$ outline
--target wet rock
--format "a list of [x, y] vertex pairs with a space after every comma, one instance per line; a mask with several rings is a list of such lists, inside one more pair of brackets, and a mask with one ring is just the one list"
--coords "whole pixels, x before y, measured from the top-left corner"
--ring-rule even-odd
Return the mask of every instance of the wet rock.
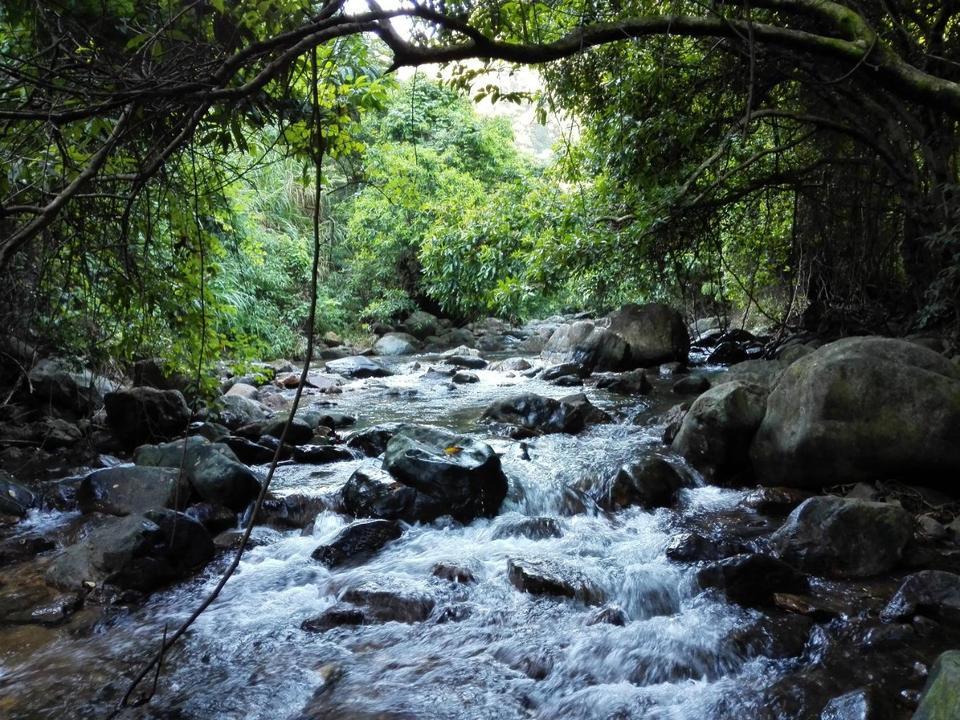
[[908, 576], [901, 585], [881, 614], [881, 618], [886, 621], [900, 621], [909, 619], [916, 615], [923, 615], [952, 624], [960, 624], [960, 576], [949, 572], [934, 570], [926, 570]]
[[471, 384], [478, 383], [480, 380], [476, 374], [468, 372], [461, 371], [456, 373], [451, 377], [451, 381], [455, 384]]
[[256, 386], [249, 384], [239, 382], [232, 385], [229, 390], [224, 394], [227, 396], [238, 396], [252, 400], [258, 400], [259, 392]]
[[271, 435], [261, 435], [257, 442], [266, 448], [272, 453], [271, 460], [275, 453], [279, 461], [289, 460], [293, 457], [294, 447], [285, 443], [281, 445], [279, 439]]
[[484, 411], [483, 416], [485, 420], [518, 426], [541, 434], [562, 433], [574, 434], [583, 430], [587, 422], [585, 412], [571, 404], [529, 393], [519, 395], [495, 401]]
[[437, 317], [427, 312], [420, 310], [416, 310], [403, 323], [404, 329], [416, 339], [423, 340], [430, 336], [436, 335], [439, 328], [439, 322]]
[[782, 559], [803, 571], [832, 577], [849, 578], [867, 577], [888, 571], [898, 564], [913, 533], [913, 517], [899, 506], [827, 496], [807, 499], [790, 514], [784, 524], [771, 538], [771, 545]]
[[515, 537], [522, 537], [533, 540], [541, 540], [551, 538], [558, 538], [562, 536], [562, 529], [560, 524], [556, 519], [548, 517], [528, 517], [517, 520], [509, 521], [496, 528], [492, 536], [493, 540]]
[[312, 525], [319, 514], [328, 509], [328, 503], [321, 497], [298, 494], [294, 494], [265, 500], [261, 513], [257, 521], [281, 529], [303, 529]]
[[433, 576], [445, 580], [461, 584], [470, 584], [476, 582], [475, 574], [468, 568], [454, 563], [445, 562], [441, 562], [434, 565], [431, 572]]
[[931, 669], [919, 706], [912, 720], [955, 720], [960, 706], [960, 651], [953, 650], [944, 653], [939, 656]]
[[771, 389], [777, 382], [789, 363], [784, 361], [774, 360], [746, 360], [730, 367], [727, 372], [721, 373], [713, 376], [712, 381], [713, 385], [719, 385], [724, 383], [737, 381], [757, 385]]
[[585, 425], [602, 424], [611, 423], [614, 421], [611, 415], [592, 404], [585, 393], [580, 392], [559, 398], [560, 403], [572, 406], [575, 410], [583, 415]]
[[302, 445], [294, 449], [293, 458], [295, 462], [307, 464], [322, 464], [347, 461], [356, 459], [352, 451], [346, 447], [330, 445]]
[[644, 370], [635, 370], [601, 378], [597, 384], [598, 388], [624, 395], [644, 395], [652, 392], [652, 386]]
[[438, 428], [411, 425], [403, 427], [389, 442], [383, 459], [383, 468], [401, 482], [442, 503], [448, 513], [458, 520], [468, 522], [479, 516], [491, 517], [497, 513], [507, 491], [507, 480], [502, 470], [499, 458], [490, 446], [467, 436], [458, 435]]
[[383, 587], [373, 584], [365, 584], [345, 591], [342, 599], [347, 602], [362, 606], [366, 617], [382, 622], [394, 621], [404, 623], [422, 622], [429, 617], [435, 606], [435, 601], [428, 593], [415, 588], [402, 587], [396, 588]]
[[456, 354], [454, 355], [444, 356], [440, 362], [459, 368], [474, 369], [484, 369], [487, 365], [487, 361], [481, 357], [472, 355], [462, 355]]
[[38, 554], [54, 549], [56, 545], [52, 540], [37, 533], [31, 532], [14, 536], [0, 541], [0, 567], [6, 566], [33, 559]]
[[740, 343], [728, 340], [719, 343], [713, 351], [709, 354], [707, 361], [710, 364], [731, 365], [748, 360], [748, 355]]
[[338, 374], [351, 379], [362, 379], [372, 377], [386, 377], [394, 374], [382, 365], [363, 356], [351, 356], [325, 362], [327, 371]]
[[307, 632], [320, 633], [337, 627], [361, 625], [365, 623], [365, 615], [361, 609], [344, 603], [340, 603], [327, 609], [318, 617], [305, 620], [301, 625], [301, 629]]
[[415, 354], [419, 349], [419, 342], [415, 336], [405, 333], [392, 332], [382, 335], [373, 346], [375, 354], [382, 356], [402, 356]]
[[384, 452], [389, 441], [402, 426], [402, 423], [383, 423], [351, 433], [346, 439], [346, 446], [356, 449], [368, 457], [377, 457]]
[[283, 439], [285, 443], [296, 446], [308, 443], [314, 438], [314, 428], [307, 421], [299, 417], [294, 417], [287, 431], [288, 416], [277, 419], [266, 421], [261, 427], [261, 434], [271, 436], [280, 439], [286, 429], [286, 435]]
[[629, 350], [626, 342], [618, 335], [605, 328], [597, 326], [591, 321], [583, 320], [559, 327], [551, 336], [540, 355], [547, 363], [573, 363], [582, 366], [591, 372], [596, 371], [616, 371], [626, 369], [628, 365], [627, 357]]
[[670, 445], [676, 437], [691, 406], [691, 402], [685, 402], [674, 406], [661, 416], [659, 420], [664, 426], [662, 440], [665, 445]]
[[758, 478], [764, 484], [812, 488], [884, 477], [924, 478], [924, 484], [956, 494], [956, 479], [960, 473], [960, 443], [956, 442], [960, 428], [960, 367], [940, 355], [910, 342], [876, 337], [858, 337], [835, 341], [794, 362], [783, 374], [769, 396], [765, 415], [750, 452]]
[[704, 560], [716, 560], [725, 556], [718, 542], [695, 532], [683, 532], [672, 537], [665, 551], [666, 557], [671, 560], [682, 562], [690, 562]]
[[824, 708], [820, 716], [820, 720], [886, 720], [890, 716], [882, 709], [869, 688], [860, 688], [830, 700]]
[[220, 533], [237, 526], [238, 522], [238, 514], [223, 506], [205, 502], [191, 504], [184, 513], [192, 519], [200, 523], [213, 535]]
[[507, 577], [518, 590], [534, 595], [543, 595], [572, 598], [588, 604], [598, 604], [603, 601], [603, 592], [576, 568], [550, 560], [524, 559], [509, 559], [507, 565]]
[[636, 505], [647, 509], [668, 506], [672, 504], [679, 489], [687, 485], [685, 478], [669, 463], [660, 457], [649, 456], [635, 463], [623, 465], [618, 471], [591, 492], [591, 496], [602, 509], [615, 511]]
[[269, 414], [262, 404], [249, 398], [237, 396], [221, 396], [215, 406], [208, 414], [208, 420], [221, 424], [229, 429], [234, 430], [243, 426], [265, 421]]
[[735, 479], [750, 472], [749, 453], [751, 442], [764, 417], [767, 392], [762, 387], [735, 382], [717, 386], [700, 395], [692, 404], [671, 444], [673, 450], [684, 457], [709, 479], [724, 481]]
[[397, 521], [377, 519], [357, 520], [341, 530], [328, 544], [320, 546], [312, 552], [312, 558], [331, 568], [350, 563], [360, 562], [370, 557], [389, 542], [401, 537], [402, 531]]
[[156, 508], [183, 509], [189, 502], [192, 491], [186, 476], [181, 476], [178, 468], [135, 466], [118, 466], [95, 471], [85, 476], [79, 485], [76, 496], [80, 509], [84, 513], [100, 512], [105, 514], [123, 516], [141, 513]]
[[773, 593], [778, 592], [794, 593], [807, 591], [807, 582], [804, 576], [786, 563], [773, 557], [757, 554], [744, 554], [725, 559], [701, 569], [697, 574], [697, 581], [702, 588], [718, 588], [733, 602], [750, 607], [768, 606], [773, 604]]
[[532, 368], [531, 363], [525, 358], [519, 357], [515, 357], [496, 362], [490, 365], [489, 369], [502, 372], [521, 372]]
[[209, 535], [202, 525], [182, 514], [169, 510], [151, 510], [144, 514], [111, 519], [92, 531], [80, 542], [67, 548], [52, 561], [46, 575], [48, 583], [65, 590], [82, 590], [85, 583], [107, 584], [120, 588], [147, 592], [189, 574], [213, 558], [214, 547]]
[[580, 363], [568, 362], [549, 366], [543, 369], [540, 378], [547, 382], [552, 382], [564, 377], [571, 376], [582, 378], [590, 375], [590, 370]]
[[[251, 470], [240, 462], [226, 445], [209, 442], [202, 438], [195, 436], [186, 439], [158, 445], [145, 445], [136, 449], [134, 456], [136, 465], [178, 468], [182, 465], [195, 492], [202, 500], [227, 507], [238, 512], [243, 510], [260, 492], [260, 482]], [[186, 443], [186, 453], [184, 456], [184, 443]]]
[[618, 606], [614, 605], [609, 605], [599, 609], [590, 616], [586, 623], [588, 626], [600, 624], [608, 624], [616, 626], [625, 626], [629, 620], [628, 616], [624, 610]]
[[705, 377], [698, 375], [688, 375], [675, 383], [672, 387], [672, 391], [677, 394], [684, 395], [699, 395], [710, 389], [711, 385], [710, 381]]
[[[312, 425], [318, 433], [323, 426], [333, 430], [349, 427], [356, 423], [356, 417], [343, 413], [329, 411], [325, 412], [317, 412], [315, 416], [316, 425]], [[311, 419], [311, 426], [313, 422]]]
[[786, 515], [804, 501], [813, 496], [810, 492], [795, 488], [773, 487], [760, 487], [750, 492], [744, 499], [742, 505], [764, 514], [775, 515]]
[[107, 422], [115, 436], [129, 448], [142, 443], [169, 439], [184, 431], [191, 418], [191, 412], [182, 394], [177, 390], [162, 390], [146, 387], [138, 387], [107, 393], [104, 399]]
[[229, 436], [222, 440], [223, 444], [230, 448], [239, 460], [247, 465], [262, 464], [268, 463], [272, 461], [275, 451], [271, 448], [243, 437], [235, 436]]
[[768, 615], [764, 614], [755, 620], [739, 627], [728, 636], [727, 642], [739, 655], [748, 657], [763, 656], [773, 659], [796, 658], [802, 654], [814, 621], [807, 617], [799, 615]]
[[38, 505], [38, 500], [33, 491], [18, 482], [8, 472], [0, 470], [0, 514], [18, 517], [25, 517], [30, 509]]
[[643, 305], [627, 304], [607, 315], [610, 331], [621, 337], [628, 346], [627, 359], [631, 367], [650, 367], [672, 361], [686, 361], [689, 352], [690, 340], [686, 326], [679, 312], [665, 305], [656, 302]]
[[378, 467], [363, 465], [354, 472], [340, 491], [340, 500], [345, 511], [355, 517], [364, 517], [391, 520], [402, 520], [409, 523], [422, 522], [430, 522], [446, 513], [446, 506], [443, 502], [398, 481], [388, 473]]

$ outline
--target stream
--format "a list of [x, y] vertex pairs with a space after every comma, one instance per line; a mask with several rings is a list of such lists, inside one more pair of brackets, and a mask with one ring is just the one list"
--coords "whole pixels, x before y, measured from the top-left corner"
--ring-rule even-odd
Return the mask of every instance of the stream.
[[[741, 516], [744, 491], [708, 487], [680, 458], [669, 457], [692, 481], [674, 506], [650, 512], [634, 508], [615, 513], [572, 508], [570, 486], [586, 488], [645, 453], [662, 453], [660, 414], [679, 401], [666, 379], [655, 379], [652, 395], [626, 398], [586, 387], [590, 401], [618, 418], [614, 424], [592, 426], [578, 435], [547, 435], [520, 442], [491, 435], [477, 420], [490, 401], [521, 391], [559, 398], [581, 389], [559, 387], [515, 373], [480, 370], [478, 383], [456, 386], [423, 378], [429, 359], [395, 361], [393, 377], [349, 382], [338, 396], [306, 396], [303, 402], [334, 401], [338, 410], [358, 417], [357, 428], [394, 420], [440, 425], [477, 436], [498, 451], [511, 488], [498, 516], [464, 526], [448, 520], [407, 527], [402, 536], [363, 564], [329, 570], [310, 556], [351, 520], [325, 511], [304, 531], [256, 527], [255, 542], [222, 594], [167, 659], [152, 703], [123, 717], [269, 720], [291, 718], [497, 718], [627, 718], [696, 720], [755, 716], [751, 709], [762, 692], [796, 663], [743, 638], [762, 616], [697, 587], [696, 564], [670, 561], [664, 552], [680, 529], [710, 525], [716, 517]], [[82, 610], [64, 627], [17, 626], [0, 629], [0, 717], [36, 719], [104, 717], [125, 689], [126, 680], [215, 584], [230, 558], [223, 552], [199, 576], [152, 595], [143, 606]], [[344, 592], [357, 587], [385, 590], [409, 602], [433, 604], [426, 621], [338, 627], [322, 632], [305, 632], [300, 624], [336, 604]], [[520, 592], [507, 578], [510, 559], [546, 561], [584, 576], [605, 598], [599, 605]], [[319, 466], [286, 464], [279, 468], [272, 489], [275, 494], [325, 495], [339, 488], [365, 459]], [[432, 574], [438, 562], [469, 570], [476, 582], [452, 582]], [[37, 513], [24, 526], [71, 522], [73, 514]], [[625, 625], [594, 621], [604, 606], [619, 606]], [[553, 530], [544, 534], [518, 532], [530, 518]]]

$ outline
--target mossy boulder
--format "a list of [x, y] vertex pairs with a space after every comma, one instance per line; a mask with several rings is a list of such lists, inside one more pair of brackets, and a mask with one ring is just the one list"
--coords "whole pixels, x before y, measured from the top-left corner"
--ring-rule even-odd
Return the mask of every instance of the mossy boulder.
[[957, 720], [960, 716], [960, 651], [953, 650], [944, 653], [939, 656], [930, 672], [919, 706], [911, 720]]

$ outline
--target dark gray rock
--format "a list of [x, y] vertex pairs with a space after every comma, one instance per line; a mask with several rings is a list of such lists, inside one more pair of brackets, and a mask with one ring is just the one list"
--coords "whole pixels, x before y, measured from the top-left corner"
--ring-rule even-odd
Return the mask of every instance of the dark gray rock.
[[479, 516], [490, 517], [497, 513], [507, 491], [507, 480], [501, 468], [500, 460], [491, 447], [470, 437], [458, 435], [438, 428], [411, 425], [403, 427], [389, 442], [383, 459], [383, 468], [401, 482], [442, 503], [448, 513], [458, 520], [468, 522]]
[[540, 540], [561, 537], [563, 533], [559, 521], [550, 517], [528, 517], [517, 520], [509, 521], [499, 526], [492, 535], [493, 540], [515, 537], [522, 537], [533, 540]]
[[652, 386], [644, 370], [635, 370], [601, 378], [596, 385], [600, 389], [605, 389], [623, 395], [642, 395], [649, 394], [652, 390]]
[[403, 531], [396, 521], [376, 519], [355, 521], [340, 531], [330, 543], [320, 546], [313, 551], [311, 557], [329, 567], [336, 567], [349, 563], [358, 563], [370, 557], [389, 542], [400, 537]]
[[111, 519], [88, 534], [83, 540], [60, 553], [49, 566], [46, 577], [49, 583], [64, 590], [81, 590], [88, 582], [147, 592], [186, 576], [213, 558], [214, 547], [209, 535], [202, 525], [182, 514], [169, 510], [153, 510], [144, 514]]
[[42, 407], [52, 406], [72, 413], [78, 417], [89, 415], [99, 407], [103, 399], [102, 390], [106, 383], [103, 379], [76, 368], [67, 360], [55, 358], [41, 359], [30, 369], [28, 376], [32, 402]]
[[535, 595], [565, 597], [579, 600], [587, 604], [600, 604], [604, 600], [602, 590], [575, 567], [549, 560], [525, 559], [509, 559], [507, 565], [507, 574], [510, 581], [518, 590]]
[[773, 593], [798, 593], [807, 591], [807, 582], [806, 577], [786, 563], [774, 557], [756, 554], [745, 554], [728, 558], [712, 564], [698, 571], [697, 580], [701, 587], [719, 589], [732, 601], [745, 606], [756, 607], [773, 605]]
[[302, 445], [294, 449], [293, 458], [295, 462], [309, 464], [322, 464], [346, 461], [357, 459], [354, 454], [348, 447], [329, 445], [321, 445]]
[[358, 450], [368, 457], [376, 457], [382, 454], [386, 449], [387, 444], [396, 432], [402, 427], [402, 423], [391, 422], [379, 424], [351, 433], [346, 439], [347, 446]]
[[594, 612], [587, 621], [586, 625], [608, 624], [616, 626], [624, 626], [629, 622], [629, 618], [624, 610], [618, 606], [614, 605], [608, 605]]
[[28, 511], [38, 505], [38, 500], [33, 491], [15, 480], [12, 475], [0, 469], [0, 514], [11, 515], [17, 517], [23, 517], [27, 515]]
[[262, 404], [254, 400], [239, 396], [221, 396], [214, 407], [208, 414], [208, 420], [221, 424], [231, 430], [245, 426], [266, 421], [270, 414]]
[[400, 587], [396, 588], [384, 587], [374, 584], [364, 584], [345, 591], [342, 599], [347, 602], [363, 606], [365, 617], [382, 622], [394, 621], [404, 623], [422, 622], [429, 617], [435, 606], [435, 601], [428, 593], [414, 588]]
[[222, 440], [223, 444], [230, 448], [240, 461], [248, 465], [263, 464], [271, 462], [276, 451], [267, 446], [240, 436], [228, 436]]
[[960, 624], [960, 575], [948, 572], [935, 570], [925, 570], [911, 575], [906, 578], [880, 615], [882, 619], [888, 621], [898, 621], [907, 620], [918, 614], [928, 616], [940, 621], [952, 624]]
[[480, 379], [476, 374], [468, 372], [460, 371], [454, 374], [450, 379], [454, 384], [471, 384], [478, 383]]
[[186, 476], [181, 476], [178, 468], [140, 466], [118, 466], [95, 471], [85, 476], [78, 487], [76, 498], [81, 511], [85, 513], [99, 512], [105, 514], [122, 516], [142, 513], [148, 510], [161, 508], [182, 509], [189, 503], [192, 491]]
[[[287, 432], [284, 442], [293, 446], [308, 444], [314, 437], [314, 426], [301, 417], [294, 417]], [[284, 433], [288, 420], [287, 416], [267, 421], [261, 427], [261, 434], [271, 436], [280, 439]]]
[[672, 387], [672, 391], [677, 394], [684, 395], [699, 395], [710, 389], [711, 385], [710, 381], [705, 377], [698, 375], [688, 375], [675, 383]]
[[572, 363], [581, 366], [589, 371], [618, 371], [628, 368], [628, 346], [621, 337], [605, 328], [597, 326], [591, 321], [583, 320], [559, 327], [551, 336], [544, 347], [541, 355], [545, 362], [556, 364]]
[[484, 420], [518, 426], [540, 434], [561, 433], [575, 434], [583, 430], [587, 423], [587, 413], [584, 407], [529, 393], [495, 401], [485, 411], [482, 416]]
[[0, 541], [0, 567], [6, 566], [33, 559], [37, 555], [55, 548], [56, 544], [53, 540], [37, 533], [30, 532], [12, 536]]
[[475, 574], [468, 568], [455, 563], [445, 562], [441, 562], [434, 565], [431, 572], [432, 575], [441, 579], [460, 584], [470, 584], [476, 582]]
[[549, 382], [554, 381], [567, 376], [573, 376], [581, 378], [588, 377], [591, 370], [580, 363], [568, 362], [549, 366], [543, 369], [540, 375], [540, 379]]
[[414, 337], [414, 339], [424, 340], [429, 337], [436, 335], [440, 326], [438, 318], [430, 313], [420, 310], [416, 310], [403, 323], [404, 329]]
[[784, 524], [771, 538], [771, 545], [779, 556], [790, 564], [806, 572], [841, 578], [863, 578], [889, 571], [900, 562], [904, 549], [913, 534], [913, 518], [907, 511], [896, 505], [825, 496], [807, 499], [790, 514]]
[[301, 625], [301, 629], [307, 632], [317, 633], [344, 626], [355, 626], [364, 624], [366, 619], [362, 609], [343, 603], [339, 603], [327, 609], [318, 617], [305, 620]]
[[484, 369], [487, 365], [487, 361], [478, 356], [468, 355], [450, 355], [442, 358], [441, 363], [460, 368], [475, 369]]
[[608, 478], [591, 491], [590, 495], [602, 509], [616, 511], [632, 506], [639, 506], [647, 509], [668, 506], [674, 502], [677, 492], [688, 484], [686, 480], [668, 461], [656, 456], [648, 456], [637, 462], [624, 465], [612, 476]]
[[446, 513], [446, 506], [443, 502], [398, 481], [385, 471], [378, 467], [363, 465], [354, 472], [340, 491], [340, 501], [345, 511], [355, 517], [362, 517], [392, 520], [402, 520], [409, 523], [422, 522], [430, 522]]
[[732, 365], [748, 360], [748, 355], [746, 351], [740, 343], [730, 340], [719, 342], [715, 349], [709, 355], [707, 361], [710, 364], [727, 365]]
[[680, 313], [664, 304], [650, 303], [645, 305], [627, 304], [609, 314], [609, 330], [623, 339], [628, 347], [627, 357], [630, 367], [652, 367], [666, 362], [677, 361], [686, 362], [691, 342], [686, 326]]
[[415, 336], [405, 333], [401, 333], [394, 332], [385, 334], [379, 338], [373, 347], [375, 354], [382, 356], [402, 356], [415, 354], [419, 349], [419, 342]]
[[[240, 513], [260, 492], [260, 482], [252, 471], [240, 462], [227, 446], [219, 443], [211, 443], [200, 437], [194, 436], [186, 439], [158, 445], [145, 445], [137, 448], [133, 457], [137, 465], [178, 468], [182, 465], [197, 495], [203, 500], [228, 507]], [[186, 443], [186, 453], [184, 456], [184, 443]]]
[[106, 393], [104, 400], [108, 424], [116, 438], [129, 447], [143, 443], [169, 439], [181, 433], [186, 429], [191, 417], [191, 412], [182, 394], [177, 390], [162, 390], [146, 387], [139, 387]]

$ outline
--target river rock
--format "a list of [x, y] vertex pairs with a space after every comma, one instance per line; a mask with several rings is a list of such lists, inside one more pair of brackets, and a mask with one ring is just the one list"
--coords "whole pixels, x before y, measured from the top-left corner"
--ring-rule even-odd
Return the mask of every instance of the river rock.
[[623, 339], [628, 347], [626, 358], [631, 367], [649, 367], [672, 361], [686, 362], [690, 345], [690, 339], [686, 326], [680, 313], [666, 305], [655, 303], [650, 303], [645, 305], [627, 304], [609, 314], [609, 330]]
[[451, 382], [455, 384], [474, 384], [479, 382], [480, 378], [474, 373], [462, 371], [457, 371], [450, 379]]
[[[196, 493], [202, 500], [227, 507], [240, 513], [260, 492], [260, 482], [252, 471], [240, 462], [227, 446], [219, 443], [211, 443], [196, 435], [186, 439], [158, 445], [145, 445], [137, 448], [133, 457], [137, 465], [178, 468], [182, 465]], [[186, 443], [186, 454], [184, 457], [184, 443]]]
[[606, 390], [624, 395], [644, 395], [652, 392], [652, 386], [644, 370], [635, 370], [601, 378], [597, 383], [597, 388]]
[[386, 377], [394, 374], [389, 369], [374, 361], [362, 356], [350, 356], [326, 362], [326, 371], [338, 374], [351, 379], [362, 379], [372, 377]]
[[547, 382], [551, 382], [567, 376], [574, 376], [582, 378], [590, 375], [590, 370], [580, 363], [574, 362], [567, 362], [549, 366], [543, 369], [540, 375], [540, 379]]
[[773, 593], [798, 593], [807, 591], [807, 582], [805, 576], [786, 563], [776, 558], [759, 554], [744, 554], [728, 558], [707, 566], [697, 573], [697, 581], [702, 588], [718, 588], [733, 602], [750, 607], [769, 606], [774, 603]]
[[587, 416], [584, 409], [568, 403], [530, 393], [525, 393], [512, 397], [494, 401], [484, 412], [482, 418], [485, 420], [513, 425], [543, 434], [562, 433], [574, 434], [583, 430], [587, 423]]
[[347, 602], [363, 606], [365, 617], [382, 622], [394, 621], [404, 623], [422, 622], [429, 617], [435, 606], [435, 600], [426, 590], [414, 585], [383, 586], [375, 583], [365, 583], [349, 589], [343, 595], [342, 599]]
[[743, 501], [743, 505], [760, 513], [772, 515], [786, 515], [803, 502], [814, 495], [810, 492], [795, 488], [773, 487], [759, 487], [748, 494]]
[[271, 462], [276, 451], [267, 446], [239, 436], [228, 436], [222, 440], [223, 444], [227, 445], [240, 461], [247, 465], [262, 464]]
[[672, 504], [679, 489], [687, 484], [686, 479], [669, 463], [660, 457], [648, 456], [637, 462], [623, 465], [616, 473], [591, 491], [590, 495], [596, 502], [598, 506], [606, 510], [616, 511], [635, 505], [647, 509], [666, 506]]
[[97, 409], [103, 400], [102, 389], [109, 385], [109, 381], [73, 367], [69, 361], [56, 358], [41, 359], [31, 368], [28, 374], [29, 386], [32, 390], [31, 397], [34, 402], [43, 407], [53, 406], [79, 417], [88, 415]]
[[337, 627], [362, 625], [365, 621], [365, 615], [361, 609], [345, 603], [339, 603], [327, 609], [318, 617], [305, 620], [301, 625], [301, 629], [307, 632], [320, 633]]
[[357, 520], [345, 527], [327, 544], [320, 546], [313, 551], [312, 558], [331, 568], [350, 563], [360, 562], [370, 557], [389, 542], [401, 537], [402, 531], [397, 521], [377, 519]]
[[847, 578], [863, 578], [889, 571], [899, 563], [905, 547], [913, 534], [913, 518], [907, 511], [895, 505], [827, 496], [818, 496], [806, 500], [790, 514], [784, 524], [771, 538], [771, 545], [783, 560], [803, 571], [832, 577]]
[[81, 511], [85, 513], [99, 512], [105, 514], [122, 516], [136, 514], [158, 508], [183, 509], [189, 502], [192, 491], [186, 476], [181, 476], [179, 468], [140, 466], [118, 466], [95, 471], [85, 476], [78, 487], [76, 498]]
[[439, 325], [438, 318], [430, 313], [421, 310], [416, 310], [402, 323], [405, 330], [412, 335], [415, 339], [424, 340], [428, 337], [436, 335], [438, 331]]
[[747, 360], [733, 365], [725, 372], [714, 375], [711, 380], [713, 385], [719, 385], [724, 383], [737, 381], [746, 383], [759, 385], [770, 389], [774, 387], [785, 369], [789, 366], [788, 362], [781, 360], [759, 360]]
[[708, 379], [700, 375], [689, 375], [675, 382], [672, 387], [672, 391], [677, 394], [684, 395], [699, 395], [710, 389], [711, 383]]
[[451, 582], [462, 584], [471, 584], [476, 582], [476, 577], [471, 569], [455, 563], [449, 562], [439, 562], [434, 565], [431, 571], [432, 576]]
[[683, 456], [707, 478], [713, 480], [728, 480], [750, 471], [749, 450], [754, 436], [764, 417], [767, 390], [760, 386], [734, 382], [717, 386], [700, 395], [692, 404], [671, 444], [673, 450]]
[[382, 356], [402, 356], [415, 354], [419, 348], [419, 342], [415, 336], [405, 333], [392, 332], [384, 335], [377, 340], [373, 347], [375, 354]]
[[560, 538], [563, 533], [559, 521], [550, 517], [526, 517], [519, 519], [509, 520], [497, 527], [491, 538], [495, 540], [516, 537], [522, 537], [533, 540], [540, 540], [552, 538]]
[[900, 621], [907, 620], [917, 614], [929, 616], [935, 619], [953, 624], [960, 624], [960, 575], [948, 572], [935, 570], [926, 570], [910, 575], [906, 578], [890, 601], [881, 613], [881, 619], [888, 621]]
[[603, 592], [576, 568], [555, 561], [543, 559], [509, 559], [507, 565], [507, 577], [518, 590], [535, 595], [544, 595], [570, 598], [579, 600], [587, 604], [599, 604], [603, 602]]
[[120, 588], [147, 592], [187, 575], [213, 558], [214, 547], [209, 535], [202, 525], [183, 514], [168, 510], [152, 510], [143, 514], [111, 519], [92, 531], [80, 542], [67, 548], [52, 561], [46, 576], [48, 583], [65, 590], [81, 590], [87, 582], [111, 585]]
[[341, 504], [346, 512], [355, 517], [394, 520], [402, 520], [409, 523], [424, 522], [431, 522], [447, 512], [445, 503], [398, 481], [392, 476], [381, 468], [369, 465], [361, 465], [350, 477], [341, 490], [339, 495]]
[[38, 505], [38, 500], [33, 491], [15, 480], [8, 472], [0, 470], [0, 514], [18, 517], [25, 517], [30, 509]]
[[533, 367], [527, 359], [522, 357], [515, 357], [506, 359], [491, 364], [488, 369], [503, 372], [520, 372], [528, 370]]
[[747, 353], [740, 343], [726, 339], [726, 341], [720, 342], [707, 358], [707, 363], [717, 365], [732, 365], [748, 360]]
[[960, 651], [952, 650], [940, 655], [931, 669], [918, 707], [911, 720], [957, 720], [960, 704]]
[[[314, 427], [304, 418], [295, 416], [289, 425], [284, 442], [291, 445], [303, 445], [310, 442], [314, 436]], [[261, 425], [260, 434], [274, 437], [278, 439], [282, 437], [288, 422], [288, 415], [280, 418], [266, 421]]]
[[942, 356], [910, 342], [876, 337], [857, 337], [830, 343], [796, 361], [785, 371], [770, 394], [765, 415], [750, 451], [758, 480], [764, 484], [813, 488], [879, 478], [923, 478], [923, 484], [956, 494], [960, 491], [957, 482], [960, 470], [960, 368]]
[[378, 424], [352, 433], [346, 438], [346, 445], [359, 451], [369, 457], [377, 457], [384, 452], [389, 441], [403, 425], [403, 423], [391, 422]]
[[143, 443], [169, 439], [184, 431], [190, 421], [191, 413], [182, 394], [177, 390], [162, 390], [146, 387], [138, 387], [107, 393], [104, 399], [107, 422], [116, 438], [129, 447]]
[[481, 357], [472, 355], [453, 354], [455, 355], [445, 355], [441, 360], [442, 363], [459, 368], [474, 369], [484, 369], [487, 365], [487, 361]]
[[587, 626], [602, 624], [607, 624], [622, 627], [626, 625], [629, 621], [629, 617], [623, 609], [616, 605], [607, 605], [594, 612], [588, 619], [586, 623]]
[[389, 441], [384, 455], [383, 468], [401, 482], [441, 502], [449, 514], [459, 521], [468, 522], [478, 516], [491, 517], [497, 513], [507, 491], [507, 480], [501, 468], [500, 459], [490, 446], [466, 436], [461, 436], [435, 427], [410, 425], [403, 428]]
[[262, 404], [249, 398], [236, 395], [232, 396], [226, 395], [220, 397], [215, 406], [208, 414], [208, 419], [214, 422], [219, 423], [231, 430], [235, 430], [240, 427], [264, 421], [271, 415]]
[[257, 387], [251, 384], [241, 382], [237, 382], [230, 387], [225, 394], [227, 397], [238, 396], [253, 400], [257, 400], [259, 396], [259, 391]]
[[353, 452], [348, 448], [340, 446], [316, 444], [317, 445], [304, 445], [294, 448], [293, 457], [295, 462], [307, 464], [323, 464], [347, 461], [356, 459]]
[[618, 335], [605, 328], [597, 326], [591, 321], [585, 320], [559, 327], [550, 337], [541, 354], [545, 362], [558, 364], [573, 363], [580, 365], [590, 371], [616, 371], [626, 369], [628, 349], [626, 342]]

